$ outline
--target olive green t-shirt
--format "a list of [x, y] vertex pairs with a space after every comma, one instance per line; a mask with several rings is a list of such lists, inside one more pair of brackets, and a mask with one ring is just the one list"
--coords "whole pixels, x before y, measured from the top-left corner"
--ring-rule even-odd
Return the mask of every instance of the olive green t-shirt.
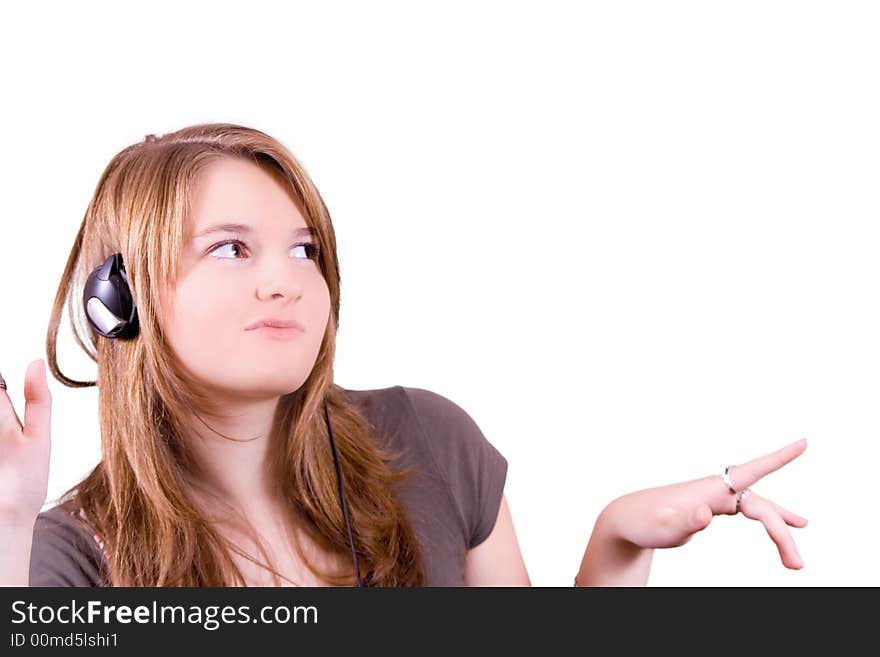
[[[414, 468], [418, 472], [399, 485], [399, 493], [421, 548], [427, 586], [464, 586], [465, 553], [487, 538], [495, 525], [507, 472], [507, 461], [485, 437], [472, 418], [458, 405], [437, 393], [414, 387], [397, 386], [372, 390], [344, 390], [348, 397], [362, 408], [375, 428], [383, 447], [405, 453], [391, 464], [394, 468]], [[103, 578], [105, 557], [100, 539], [71, 516], [79, 510], [73, 504], [58, 505], [40, 513], [35, 522], [29, 574], [29, 586], [107, 586]]]

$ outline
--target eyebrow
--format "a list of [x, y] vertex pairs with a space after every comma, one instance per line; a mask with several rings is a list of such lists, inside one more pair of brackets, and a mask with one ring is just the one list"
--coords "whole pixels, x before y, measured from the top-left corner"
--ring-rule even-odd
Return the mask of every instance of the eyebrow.
[[[225, 223], [212, 226], [201, 231], [194, 235], [194, 239], [204, 236], [211, 233], [220, 232], [234, 232], [249, 233], [253, 231], [252, 227], [246, 224], [230, 223]], [[314, 237], [315, 231], [310, 227], [300, 227], [292, 231], [294, 237]]]

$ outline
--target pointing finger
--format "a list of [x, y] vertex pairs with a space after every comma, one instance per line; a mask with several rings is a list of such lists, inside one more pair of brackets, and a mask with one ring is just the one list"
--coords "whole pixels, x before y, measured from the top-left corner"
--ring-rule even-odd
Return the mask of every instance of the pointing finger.
[[730, 471], [728, 475], [735, 489], [742, 490], [754, 485], [758, 481], [769, 474], [779, 469], [801, 454], [806, 449], [807, 443], [806, 439], [802, 439], [778, 450], [752, 460], [742, 465], [736, 466]]

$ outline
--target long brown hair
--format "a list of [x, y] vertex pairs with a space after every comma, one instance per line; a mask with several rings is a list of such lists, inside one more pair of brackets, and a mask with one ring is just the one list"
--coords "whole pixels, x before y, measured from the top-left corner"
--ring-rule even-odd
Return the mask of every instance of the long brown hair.
[[[292, 544], [307, 567], [332, 585], [352, 585], [354, 572], [323, 407], [327, 403], [340, 460], [362, 581], [373, 586], [423, 586], [424, 573], [416, 537], [394, 487], [412, 472], [394, 471], [388, 463], [399, 455], [381, 449], [371, 423], [332, 380], [340, 300], [340, 277], [333, 224], [324, 201], [302, 165], [281, 143], [259, 130], [229, 123], [194, 125], [128, 146], [112, 158], [100, 178], [72, 248], [55, 298], [47, 338], [47, 361], [52, 374], [67, 387], [98, 386], [102, 458], [84, 479], [57, 499], [80, 507], [90, 528], [102, 538], [107, 555], [105, 581], [112, 586], [231, 586], [246, 583], [229, 550], [255, 561], [219, 533], [198, 502], [199, 465], [186, 439], [194, 425], [193, 411], [217, 412], [214, 399], [186, 374], [166, 342], [160, 325], [168, 293], [174, 289], [189, 215], [189, 199], [200, 172], [219, 157], [233, 157], [256, 163], [288, 189], [319, 244], [319, 265], [330, 292], [331, 312], [316, 363], [302, 387], [279, 400], [270, 435], [269, 460], [272, 484], [291, 516], [286, 519], [343, 566], [319, 571], [295, 539]], [[90, 327], [82, 303], [83, 284], [91, 271], [113, 253], [121, 252], [138, 312], [139, 333], [134, 340], [104, 339]], [[65, 302], [76, 341], [97, 364], [97, 381], [75, 381], [60, 372], [56, 350], [57, 334]], [[278, 572], [268, 564], [260, 564], [271, 571], [278, 585]], [[265, 551], [252, 530], [248, 530], [265, 557]]]

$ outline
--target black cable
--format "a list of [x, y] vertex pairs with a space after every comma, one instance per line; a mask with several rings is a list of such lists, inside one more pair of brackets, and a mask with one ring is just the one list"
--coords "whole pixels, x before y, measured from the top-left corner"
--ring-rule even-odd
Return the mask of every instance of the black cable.
[[358, 588], [363, 586], [360, 578], [359, 567], [356, 551], [354, 546], [353, 535], [344, 490], [341, 470], [330, 421], [327, 403], [325, 398], [324, 402], [325, 418], [327, 424], [334, 461], [337, 473], [338, 484], [342, 507], [348, 533], [349, 543], [351, 548], [357, 583]]

